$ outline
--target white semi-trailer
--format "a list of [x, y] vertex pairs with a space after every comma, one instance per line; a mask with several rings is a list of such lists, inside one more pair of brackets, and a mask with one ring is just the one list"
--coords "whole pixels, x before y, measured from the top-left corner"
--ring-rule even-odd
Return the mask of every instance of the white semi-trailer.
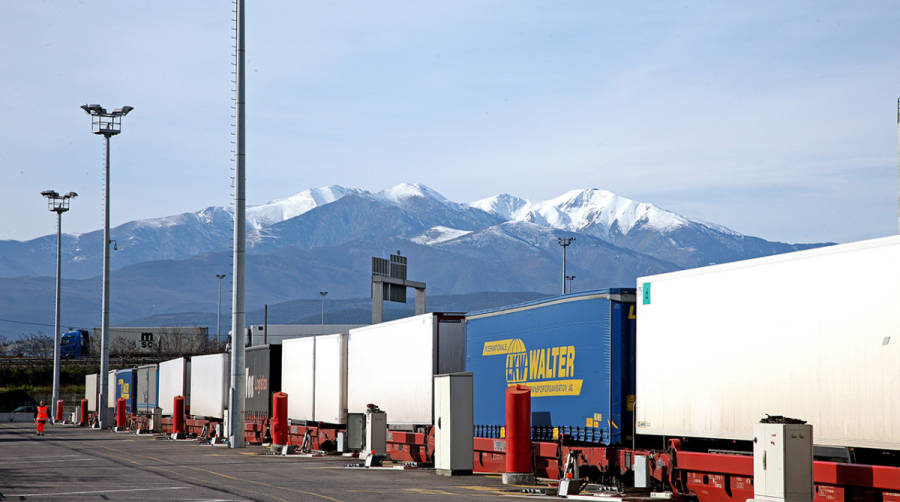
[[181, 395], [185, 400], [185, 406], [190, 410], [190, 393], [191, 387], [190, 383], [191, 367], [189, 358], [183, 357], [161, 362], [159, 363], [158, 378], [158, 401], [162, 415], [171, 416], [174, 412], [174, 398]]
[[639, 434], [679, 437], [752, 440], [754, 424], [767, 414], [804, 419], [813, 425], [816, 445], [900, 450], [900, 306], [900, 237], [888, 237], [664, 274], [637, 278], [637, 373], [636, 429]]
[[312, 336], [282, 340], [282, 366], [281, 391], [288, 393], [288, 418], [292, 420], [312, 421], [333, 424], [346, 424], [347, 398], [347, 334], [339, 334]]
[[465, 314], [428, 313], [350, 330], [348, 341], [347, 406], [349, 413], [363, 413], [369, 403], [376, 405], [386, 412], [388, 424], [405, 425], [425, 425], [433, 422], [433, 375], [465, 371], [466, 341]]
[[230, 354], [211, 354], [192, 357], [190, 361], [189, 377], [190, 399], [190, 415], [196, 417], [217, 418], [223, 420], [228, 403], [228, 394], [230, 387]]

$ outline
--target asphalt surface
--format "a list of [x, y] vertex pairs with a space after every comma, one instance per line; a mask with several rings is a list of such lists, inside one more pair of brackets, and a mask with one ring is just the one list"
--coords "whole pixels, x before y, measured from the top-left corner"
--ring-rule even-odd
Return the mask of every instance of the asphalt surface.
[[173, 441], [131, 434], [48, 425], [45, 436], [36, 437], [32, 423], [2, 423], [0, 427], [0, 500], [50, 500], [54, 501], [83, 500], [278, 501], [322, 501], [341, 502], [382, 500], [415, 501], [435, 501], [483, 500], [512, 495], [500, 482], [499, 476], [438, 476], [431, 470], [381, 470], [347, 469], [345, 465], [359, 461], [338, 456], [306, 458], [265, 455], [262, 446], [236, 449], [199, 445], [193, 441]]

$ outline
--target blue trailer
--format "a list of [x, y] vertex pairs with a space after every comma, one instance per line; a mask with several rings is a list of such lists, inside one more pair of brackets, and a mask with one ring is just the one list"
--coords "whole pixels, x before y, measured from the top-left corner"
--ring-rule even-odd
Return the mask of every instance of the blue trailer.
[[137, 383], [136, 373], [136, 369], [122, 369], [116, 371], [116, 376], [115, 397], [117, 403], [119, 398], [126, 398], [126, 412], [135, 414], [137, 401], [135, 393], [139, 391]]
[[518, 384], [530, 386], [532, 394], [532, 436], [534, 440], [556, 440], [562, 433], [577, 441], [609, 445], [630, 441], [632, 436], [635, 387], [635, 288], [617, 288], [571, 294], [466, 314], [467, 344], [466, 369], [474, 374], [474, 418], [476, 437], [499, 437], [505, 421], [505, 391], [508, 386]]

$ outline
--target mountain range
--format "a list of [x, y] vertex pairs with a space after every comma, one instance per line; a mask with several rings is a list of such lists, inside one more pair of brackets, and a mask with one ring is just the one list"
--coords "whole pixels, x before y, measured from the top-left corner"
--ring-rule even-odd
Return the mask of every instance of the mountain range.
[[[827, 244], [789, 244], [743, 235], [722, 226], [690, 219], [646, 202], [639, 202], [599, 189], [574, 189], [548, 201], [534, 202], [513, 195], [501, 194], [471, 203], [454, 203], [426, 185], [405, 183], [377, 192], [336, 186], [308, 189], [291, 196], [247, 209], [247, 310], [251, 311], [272, 304], [319, 297], [318, 291], [328, 290], [330, 299], [366, 298], [370, 290], [371, 256], [384, 256], [399, 251], [409, 259], [409, 279], [427, 282], [430, 295], [462, 295], [487, 292], [527, 292], [553, 294], [561, 291], [561, 254], [558, 237], [577, 238], [567, 250], [568, 273], [575, 276], [575, 290], [633, 285], [637, 276], [798, 250]], [[179, 313], [210, 314], [215, 318], [217, 285], [216, 273], [229, 273], [223, 284], [223, 316], [230, 308], [230, 283], [233, 219], [230, 211], [221, 207], [210, 207], [191, 213], [129, 222], [110, 230], [117, 249], [111, 255], [111, 323], [128, 323], [139, 319], [149, 322], [157, 315], [175, 324]], [[0, 287], [15, 294], [0, 295], [0, 333], [36, 329], [9, 321], [52, 322], [56, 243], [54, 234], [27, 241], [0, 241]], [[90, 327], [98, 324], [103, 231], [63, 235], [63, 319], [73, 325]]]

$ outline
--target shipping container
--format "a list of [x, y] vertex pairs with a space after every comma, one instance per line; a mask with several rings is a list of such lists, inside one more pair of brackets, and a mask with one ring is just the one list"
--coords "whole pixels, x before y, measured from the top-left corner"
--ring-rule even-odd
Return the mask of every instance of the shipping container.
[[227, 406], [227, 398], [230, 385], [230, 360], [228, 354], [212, 354], [208, 355], [196, 356], [191, 358], [189, 387], [191, 396], [190, 413], [194, 417], [224, 418], [224, 411]]
[[460, 372], [465, 370], [466, 327], [464, 314], [430, 313], [350, 330], [348, 341], [348, 413], [363, 413], [369, 403], [375, 404], [386, 412], [388, 424], [405, 425], [420, 425], [431, 424], [433, 420], [433, 375], [438, 374]]
[[767, 414], [804, 419], [813, 425], [816, 445], [900, 450], [900, 331], [900, 237], [890, 237], [638, 278], [637, 365], [637, 434], [741, 440], [753, 439], [753, 425]]
[[120, 397], [126, 399], [126, 413], [135, 413], [136, 409], [137, 399], [135, 393], [139, 391], [136, 384], [136, 369], [122, 369], [116, 371], [115, 401], [117, 402]]
[[85, 397], [88, 401], [88, 411], [97, 412], [97, 403], [99, 399], [99, 391], [98, 374], [89, 374], [85, 376]]
[[336, 334], [283, 340], [282, 345], [282, 391], [288, 393], [288, 417], [293, 420], [315, 421], [331, 424], [346, 424], [347, 392], [347, 334]]
[[635, 289], [622, 288], [590, 291], [554, 297], [505, 307], [468, 313], [466, 317], [467, 347], [466, 370], [473, 373], [474, 422], [481, 436], [499, 434], [499, 428], [505, 424], [505, 393], [508, 386], [519, 384], [530, 387], [533, 434], [534, 440], [554, 440], [561, 432], [577, 440], [608, 445], [630, 439], [634, 393]]
[[190, 375], [191, 364], [189, 359], [183, 357], [161, 362], [159, 365], [158, 382], [158, 398], [159, 406], [162, 410], [162, 415], [172, 416], [174, 409], [174, 398], [179, 395], [184, 397], [186, 410], [190, 411], [190, 393], [191, 389], [190, 382]]
[[352, 329], [364, 326], [364, 324], [260, 324], [249, 326], [249, 336], [248, 345], [282, 344], [284, 340], [311, 336], [328, 335], [339, 333], [347, 333]]
[[[209, 348], [208, 327], [109, 327], [108, 332], [109, 343], [108, 348], [111, 356], [167, 355], [186, 355], [201, 354]], [[88, 355], [99, 356], [102, 340], [100, 328], [95, 328], [88, 341], [89, 346]]]
[[136, 393], [137, 397], [137, 402], [136, 407], [137, 413], [146, 414], [152, 413], [154, 408], [158, 406], [158, 401], [159, 373], [157, 364], [139, 366], [136, 373], [137, 389]]
[[282, 370], [282, 345], [262, 345], [246, 348], [245, 353], [246, 378], [245, 391], [244, 412], [245, 420], [264, 419], [271, 416], [272, 400], [272, 393], [281, 391]]

